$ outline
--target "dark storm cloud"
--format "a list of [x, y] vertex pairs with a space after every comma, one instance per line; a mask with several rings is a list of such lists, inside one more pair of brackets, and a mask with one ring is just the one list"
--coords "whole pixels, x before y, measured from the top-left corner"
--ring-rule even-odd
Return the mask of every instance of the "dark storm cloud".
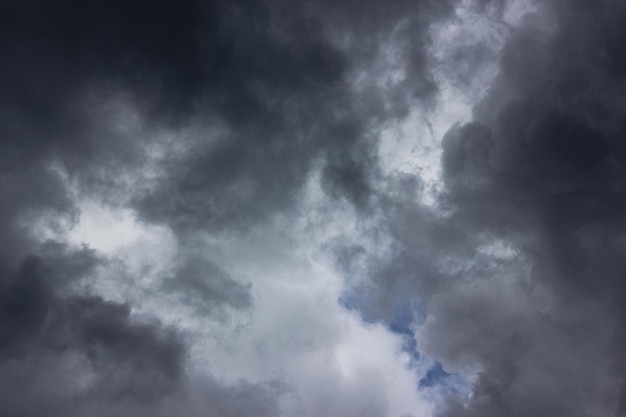
[[251, 415], [274, 416], [277, 411], [276, 397], [279, 392], [270, 385], [243, 383], [225, 385], [207, 376], [196, 377], [194, 371], [188, 369], [184, 342], [179, 334], [153, 320], [131, 317], [131, 305], [106, 301], [96, 295], [79, 295], [71, 291], [70, 284], [88, 275], [105, 262], [89, 249], [74, 250], [50, 241], [38, 253], [25, 259], [15, 271], [4, 270], [0, 292], [0, 414], [7, 416], [141, 415], [177, 415], [192, 416]]
[[[73, 295], [67, 291], [67, 281], [78, 279], [91, 272], [100, 262], [93, 252], [86, 249], [74, 251], [58, 246], [28, 257], [10, 277], [3, 276], [3, 284], [1, 292], [0, 328], [2, 333], [0, 349], [0, 385], [3, 393], [0, 402], [2, 415], [29, 415], [56, 414], [54, 407], [68, 407], [70, 401], [85, 395], [103, 399], [142, 401], [161, 395], [174, 388], [183, 371], [183, 346], [175, 335], [157, 325], [132, 323], [128, 306], [104, 301], [100, 297]], [[79, 386], [81, 377], [89, 380], [84, 387]], [[55, 377], [59, 380], [59, 385], [55, 385]], [[70, 410], [57, 410], [63, 414]]]
[[[371, 181], [377, 174], [374, 142], [379, 122], [404, 115], [415, 100], [426, 100], [437, 90], [426, 68], [425, 35], [430, 21], [450, 11], [449, 2], [433, 1], [356, 2], [208, 1], [46, 1], [0, 2], [0, 130], [2, 149], [0, 156], [0, 401], [2, 416], [143, 415], [277, 416], [277, 390], [268, 385], [247, 383], [228, 385], [207, 376], [190, 376], [183, 338], [176, 332], [148, 319], [134, 317], [132, 305], [108, 301], [95, 294], [76, 293], [71, 284], [91, 278], [108, 261], [88, 248], [71, 248], [55, 242], [43, 243], [43, 229], [62, 234], [79, 219], [75, 198], [87, 195], [100, 201], [131, 204], [144, 221], [168, 224], [181, 237], [187, 232], [245, 226], [289, 205], [314, 167], [322, 167], [324, 191], [336, 198], [345, 198], [359, 206], [367, 205], [373, 191]], [[189, 256], [181, 262], [171, 285], [209, 308], [211, 314], [225, 306], [242, 309], [252, 306], [248, 286], [240, 284], [214, 264]], [[380, 58], [381, 43], [403, 22], [401, 52], [409, 76], [399, 85], [381, 93], [371, 86], [357, 93], [350, 83], [354, 74]], [[180, 154], [165, 156], [158, 167], [157, 180], [145, 186], [138, 175], [149, 163], [148, 146], [160, 143], [160, 131], [173, 132]], [[123, 118], [136, 115], [139, 121], [129, 128]]]
[[385, 208], [398, 248], [386, 266], [371, 266], [374, 290], [362, 290], [386, 300], [409, 289], [415, 292], [428, 310], [417, 336], [419, 349], [440, 360], [447, 371], [477, 372], [470, 399], [451, 401], [441, 414], [447, 416], [557, 416], [626, 415], [626, 376], [623, 355], [626, 334], [624, 237], [625, 229], [626, 117], [624, 47], [626, 43], [626, 4], [619, 1], [554, 1], [542, 2], [536, 13], [527, 17], [512, 33], [501, 54], [499, 73], [484, 100], [475, 107], [473, 122], [451, 128], [443, 139], [442, 165], [446, 191], [440, 202], [445, 214], [436, 215], [428, 208], [417, 206], [407, 197], [391, 196]]
[[[214, 124], [224, 127], [219, 133], [203, 133], [179, 141], [192, 153], [187, 160], [167, 165], [159, 183], [132, 196], [136, 208], [146, 220], [170, 224], [179, 230], [200, 227], [220, 228], [254, 221], [289, 203], [315, 163], [325, 160], [324, 177], [327, 192], [335, 196], [345, 196], [355, 204], [366, 204], [371, 192], [370, 181], [376, 170], [372, 132], [384, 118], [402, 115], [416, 99], [426, 98], [436, 90], [426, 68], [425, 41], [429, 20], [450, 10], [448, 2], [391, 2], [383, 6], [375, 2], [321, 2], [191, 1], [175, 2], [164, 0], [153, 2], [42, 2], [6, 3], [1, 6], [0, 53], [5, 64], [0, 73], [3, 94], [0, 103], [4, 136], [38, 153], [51, 152], [71, 175], [81, 178], [90, 191], [106, 189], [113, 194], [119, 181], [114, 175], [145, 163], [142, 140], [121, 136], [99, 121], [95, 109], [117, 92], [124, 91], [147, 124], [149, 137], [159, 125], [175, 129], [194, 122], [210, 132]], [[356, 68], [373, 63], [381, 51], [381, 43], [400, 23], [408, 77], [394, 92], [376, 92], [357, 97], [349, 84]]]

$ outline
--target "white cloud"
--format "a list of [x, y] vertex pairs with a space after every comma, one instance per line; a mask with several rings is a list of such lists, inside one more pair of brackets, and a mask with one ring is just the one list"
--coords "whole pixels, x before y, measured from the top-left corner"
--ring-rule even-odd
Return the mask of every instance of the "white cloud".
[[[281, 402], [284, 416], [373, 416], [430, 415], [435, 406], [417, 390], [418, 380], [426, 370], [410, 366], [410, 356], [402, 350], [402, 337], [379, 325], [365, 323], [357, 314], [341, 307], [338, 302], [344, 286], [343, 279], [334, 269], [323, 245], [335, 235], [357, 238], [359, 232], [350, 209], [335, 210], [314, 185], [308, 189], [308, 209], [292, 219], [281, 217], [242, 236], [231, 234], [198, 236], [193, 239], [194, 251], [217, 263], [237, 281], [250, 284], [254, 302], [251, 310], [231, 311], [223, 318], [208, 315], [160, 290], [163, 280], [170, 273], [178, 255], [187, 249], [177, 243], [166, 229], [137, 222], [130, 211], [101, 206], [91, 201], [81, 203], [82, 213], [79, 222], [69, 235], [72, 243], [84, 243], [118, 260], [111, 269], [101, 271], [106, 278], [90, 283], [91, 288], [106, 298], [121, 301], [132, 298], [136, 313], [154, 315], [167, 324], [172, 324], [186, 333], [191, 344], [189, 370], [194, 373], [209, 373], [225, 383], [276, 381], [284, 386]], [[310, 216], [317, 208], [327, 216]]]

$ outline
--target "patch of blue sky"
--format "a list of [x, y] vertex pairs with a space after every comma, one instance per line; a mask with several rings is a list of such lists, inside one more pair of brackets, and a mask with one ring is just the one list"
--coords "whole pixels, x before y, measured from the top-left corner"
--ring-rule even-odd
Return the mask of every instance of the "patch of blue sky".
[[431, 364], [425, 375], [418, 375], [416, 382], [417, 389], [429, 391], [443, 399], [445, 396], [452, 395], [463, 398], [470, 394], [471, 386], [469, 379], [460, 374], [447, 372], [442, 364], [420, 351], [415, 336], [416, 328], [425, 317], [424, 306], [412, 296], [399, 296], [394, 299], [391, 305], [387, 320], [374, 315], [365, 308], [370, 300], [366, 295], [347, 289], [342, 292], [339, 302], [342, 307], [359, 314], [362, 320], [367, 323], [378, 323], [383, 322], [390, 331], [401, 336], [403, 340], [402, 350], [410, 355], [411, 359], [408, 367], [415, 368], [424, 368], [424, 364]]

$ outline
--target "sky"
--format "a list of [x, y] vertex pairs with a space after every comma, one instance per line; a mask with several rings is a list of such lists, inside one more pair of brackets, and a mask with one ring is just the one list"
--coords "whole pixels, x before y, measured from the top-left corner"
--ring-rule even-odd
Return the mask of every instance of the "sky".
[[626, 417], [626, 75], [626, 2], [619, 0], [56, 0], [0, 1], [0, 417]]

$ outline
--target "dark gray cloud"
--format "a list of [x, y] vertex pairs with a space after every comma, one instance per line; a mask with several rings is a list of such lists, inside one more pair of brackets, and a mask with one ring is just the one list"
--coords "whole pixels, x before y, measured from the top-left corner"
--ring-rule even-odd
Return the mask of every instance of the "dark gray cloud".
[[[427, 102], [437, 89], [426, 67], [425, 40], [429, 23], [449, 12], [451, 2], [431, 1], [356, 2], [268, 1], [54, 1], [1, 2], [0, 7], [0, 139], [0, 236], [0, 414], [5, 416], [144, 415], [278, 416], [278, 390], [270, 384], [244, 382], [233, 384], [190, 372], [184, 336], [153, 319], [134, 316], [133, 304], [111, 301], [87, 290], [77, 291], [75, 284], [96, 279], [98, 268], [106, 268], [110, 260], [87, 247], [77, 248], [46, 239], [51, 230], [62, 237], [79, 219], [78, 199], [86, 196], [106, 204], [128, 204], [142, 221], [168, 225], [184, 247], [186, 235], [195, 231], [240, 230], [290, 205], [314, 168], [322, 167], [323, 189], [335, 199], [345, 199], [357, 206], [368, 206], [373, 191], [372, 179], [378, 175], [375, 147], [376, 135], [382, 121], [404, 116], [415, 99]], [[223, 308], [253, 309], [250, 287], [190, 249], [172, 268], [174, 274], [159, 291], [181, 293], [186, 301], [207, 308], [206, 314], [219, 314]], [[408, 74], [402, 83], [380, 93], [373, 84], [361, 90], [351, 83], [357, 72], [368, 68], [382, 53], [381, 39], [387, 39], [400, 25], [402, 58]], [[153, 168], [149, 147], [163, 146], [162, 133], [172, 136], [179, 153], [163, 156]], [[144, 172], [154, 168], [156, 179], [144, 182]]]
[[[80, 296], [67, 291], [67, 284], [90, 273], [101, 262], [94, 253], [86, 249], [74, 251], [58, 246], [39, 255], [30, 255], [10, 277], [3, 277], [1, 320], [2, 336], [0, 378], [3, 394], [0, 406], [3, 415], [27, 415], [56, 414], [54, 407], [69, 407], [72, 398], [77, 399], [83, 396], [124, 401], [142, 401], [162, 395], [173, 389], [184, 370], [184, 353], [182, 344], [175, 335], [157, 325], [134, 323], [130, 320], [130, 306], [105, 301], [98, 296]], [[60, 385], [54, 384], [57, 377]]]
[[[144, 146], [160, 125], [175, 129], [195, 122], [209, 132], [214, 125], [222, 127], [218, 133], [200, 133], [192, 139], [180, 137], [180, 145], [191, 152], [189, 159], [166, 165], [161, 182], [133, 195], [136, 210], [149, 221], [165, 222], [181, 230], [200, 226], [218, 228], [252, 222], [291, 202], [295, 193], [317, 161], [328, 160], [324, 173], [327, 191], [361, 205], [367, 203], [371, 178], [376, 169], [372, 137], [382, 119], [403, 115], [414, 99], [427, 99], [436, 89], [426, 67], [425, 38], [429, 21], [450, 11], [448, 2], [416, 2], [396, 1], [383, 7], [374, 2], [286, 2], [220, 1], [198, 2], [189, 0], [175, 5], [169, 1], [147, 2], [98, 2], [86, 4], [64, 1], [53, 5], [37, 1], [3, 5], [0, 54], [7, 63], [2, 70], [2, 125], [6, 139], [39, 154], [52, 153], [72, 176], [79, 176], [86, 189], [113, 192], [120, 182], [113, 174], [128, 171], [145, 163]], [[357, 95], [350, 84], [356, 70], [372, 63], [381, 54], [381, 40], [389, 36], [400, 23], [408, 77], [394, 92]], [[124, 137], [102, 122], [96, 109], [117, 91], [124, 91], [145, 121], [144, 139]]]
[[8, 416], [17, 416], [132, 415], [183, 415], [188, 416], [255, 415], [276, 416], [278, 391], [269, 385], [242, 382], [232, 385], [220, 383], [207, 375], [196, 378], [194, 370], [188, 370], [185, 341], [175, 329], [165, 327], [153, 319], [132, 317], [130, 305], [107, 301], [96, 295], [80, 295], [71, 290], [71, 283], [88, 275], [106, 262], [89, 249], [74, 250], [50, 241], [37, 255], [31, 255], [9, 276], [3, 276], [0, 298], [0, 414]]
[[[451, 397], [440, 412], [443, 416], [626, 415], [626, 372], [622, 351], [626, 338], [624, 221], [626, 178], [624, 53], [626, 6], [618, 0], [548, 0], [516, 27], [501, 26], [511, 32], [499, 59], [499, 72], [485, 98], [475, 107], [472, 122], [451, 127], [443, 139], [442, 173], [445, 189], [436, 209], [417, 204], [422, 185], [413, 176], [384, 177], [377, 160], [377, 134], [390, 122], [399, 121], [418, 106], [429, 111], [438, 91], [428, 54], [428, 25], [452, 13], [454, 1], [134, 1], [62, 2], [27, 1], [0, 5], [0, 131], [2, 147], [0, 158], [0, 378], [0, 414], [9, 416], [136, 415], [278, 416], [281, 389], [271, 383], [227, 382], [191, 370], [185, 336], [153, 319], [135, 315], [132, 303], [114, 302], [73, 285], [93, 278], [110, 260], [87, 247], [78, 248], [45, 239], [44, 229], [64, 234], [78, 219], [77, 196], [132, 208], [141, 222], [165, 225], [174, 232], [178, 254], [157, 290], [208, 316], [222, 316], [227, 309], [254, 315], [253, 285], [233, 276], [196, 241], [197, 234], [240, 233], [293, 206], [302, 186], [319, 171], [322, 190], [342, 208], [347, 200], [367, 222], [382, 212], [386, 222], [376, 231], [394, 238], [388, 249], [372, 256], [366, 247], [347, 239], [337, 257], [347, 276], [368, 272], [370, 279], [350, 291], [365, 318], [393, 323], [399, 303], [413, 303], [420, 322], [417, 349], [439, 360], [447, 373], [475, 374], [469, 398]], [[441, 70], [456, 88], [474, 88], [472, 77], [495, 53], [491, 47], [453, 48]], [[378, 73], [391, 48], [405, 75], [393, 83]], [[367, 389], [380, 390], [377, 376], [354, 386], [354, 398]], [[384, 397], [372, 396], [371, 414], [384, 415]], [[476, 12], [495, 6], [502, 14], [505, 2], [479, 1]], [[154, 158], [154, 148], [166, 153]]]
[[442, 167], [446, 190], [439, 201], [441, 212], [417, 205], [408, 187], [405, 198], [392, 193], [384, 208], [389, 222], [385, 226], [397, 240], [394, 253], [382, 266], [380, 257], [370, 262], [371, 281], [360, 290], [371, 300], [378, 298], [379, 304], [369, 303], [370, 314], [384, 318], [391, 300], [412, 290], [426, 309], [417, 335], [418, 349], [442, 361], [447, 371], [475, 374], [469, 399], [452, 399], [440, 414], [447, 416], [559, 416], [622, 415], [626, 412], [623, 351], [625, 339], [624, 231], [625, 113], [624, 55], [626, 6], [622, 1], [544, 1], [514, 29], [502, 50], [498, 74], [486, 97], [475, 107], [472, 122], [451, 127], [443, 139]]

